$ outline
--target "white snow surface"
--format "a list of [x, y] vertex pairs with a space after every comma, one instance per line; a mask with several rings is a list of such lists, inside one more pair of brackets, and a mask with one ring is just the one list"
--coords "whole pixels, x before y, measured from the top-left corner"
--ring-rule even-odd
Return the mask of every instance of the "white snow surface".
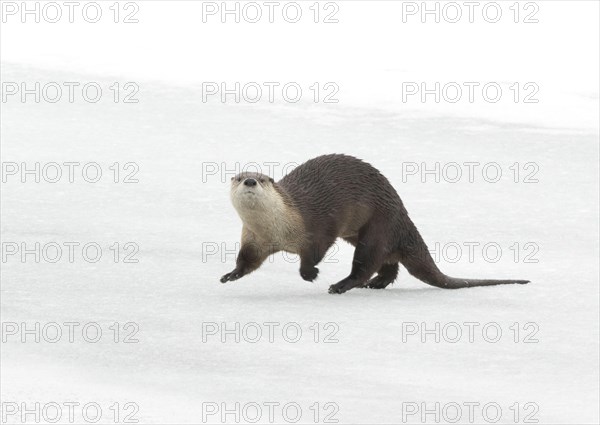
[[[570, 93], [559, 102], [534, 105], [526, 120], [496, 113], [484, 104], [477, 113], [458, 107], [455, 112], [379, 107], [357, 100], [335, 104], [265, 104], [203, 103], [197, 81], [169, 76], [163, 63], [160, 76], [137, 72], [132, 61], [124, 64], [140, 82], [139, 104], [114, 103], [106, 96], [98, 103], [42, 103], [10, 101], [1, 104], [1, 150], [3, 163], [98, 162], [107, 174], [98, 182], [21, 183], [14, 175], [1, 185], [2, 243], [99, 242], [104, 256], [98, 263], [62, 260], [55, 264], [11, 257], [1, 264], [1, 313], [2, 323], [97, 322], [105, 333], [99, 342], [31, 342], [7, 335], [1, 347], [1, 403], [97, 402], [105, 411], [100, 423], [114, 423], [108, 406], [136, 402], [140, 424], [236, 423], [234, 415], [202, 417], [207, 404], [298, 403], [304, 413], [298, 423], [316, 423], [311, 405], [320, 403], [319, 423], [324, 423], [325, 403], [336, 403], [338, 423], [436, 423], [435, 416], [403, 415], [411, 405], [464, 406], [459, 423], [468, 423], [466, 403], [496, 403], [503, 411], [498, 423], [523, 423], [528, 412], [542, 424], [599, 423], [599, 339], [598, 82], [583, 76], [576, 84], [589, 89], [585, 96], [553, 77], [556, 86]], [[401, 269], [397, 282], [383, 291], [356, 289], [340, 296], [329, 295], [326, 288], [349, 274], [353, 249], [343, 242], [320, 267], [319, 279], [310, 284], [299, 277], [297, 257], [276, 255], [253, 274], [223, 285], [218, 278], [233, 268], [242, 224], [229, 201], [229, 180], [236, 165], [279, 163], [273, 178], [281, 178], [282, 164], [299, 163], [326, 153], [347, 153], [366, 160], [380, 170], [393, 184], [428, 245], [457, 243], [464, 247], [460, 261], [439, 260], [440, 269], [454, 277], [529, 279], [532, 283], [450, 291], [427, 286]], [[17, 35], [23, 28], [2, 28], [2, 81], [100, 81], [104, 87], [123, 80], [106, 53], [106, 69], [41, 63], [32, 46], [17, 54], [5, 35]], [[403, 178], [402, 163], [466, 163], [499, 163], [504, 173], [497, 183], [486, 182], [478, 172], [474, 182], [421, 182], [417, 176]], [[265, 335], [256, 343], [202, 334], [207, 323], [226, 324], [231, 329], [237, 321], [241, 327], [253, 323], [278, 322], [273, 343]], [[413, 324], [430, 329], [458, 324], [465, 333], [467, 321], [479, 323], [472, 343], [464, 333], [458, 342], [402, 333]], [[113, 183], [108, 165], [132, 161], [139, 165], [138, 184]], [[485, 261], [477, 248], [473, 262], [466, 256], [465, 242], [496, 243], [503, 249], [499, 262]], [[109, 248], [114, 242], [139, 244], [138, 264], [114, 263]], [[138, 324], [137, 343], [114, 343], [109, 328], [113, 322]], [[282, 338], [281, 328], [289, 323], [300, 325], [303, 337], [295, 344]], [[503, 331], [498, 343], [486, 342], [480, 328], [491, 323]], [[536, 182], [524, 183], [526, 162], [537, 164]], [[524, 261], [526, 242], [539, 247], [531, 262]], [[592, 61], [597, 79], [598, 41], [591, 41]], [[224, 259], [207, 251], [216, 245], [228, 249]], [[518, 162], [522, 170], [517, 184], [509, 167]], [[476, 407], [474, 423], [490, 423]], [[140, 62], [150, 61], [152, 47], [146, 46]], [[188, 15], [180, 13], [181, 28], [189, 28]], [[520, 258], [515, 262], [513, 244], [520, 243]], [[276, 408], [275, 422], [289, 424]], [[324, 343], [333, 328], [337, 342]], [[219, 174], [207, 175], [213, 164], [219, 165]], [[318, 342], [313, 341], [315, 322], [320, 329]], [[514, 342], [514, 323], [520, 328], [518, 342]], [[7, 423], [22, 423], [19, 415], [7, 419]], [[514, 419], [514, 403], [519, 403], [519, 419]], [[503, 79], [513, 81], [512, 74], [503, 70]], [[51, 41], [38, 38], [37, 49]], [[450, 409], [437, 422], [448, 422]], [[532, 343], [522, 341], [535, 330]], [[260, 423], [269, 421], [264, 407]], [[544, 115], [553, 109], [555, 120]]]

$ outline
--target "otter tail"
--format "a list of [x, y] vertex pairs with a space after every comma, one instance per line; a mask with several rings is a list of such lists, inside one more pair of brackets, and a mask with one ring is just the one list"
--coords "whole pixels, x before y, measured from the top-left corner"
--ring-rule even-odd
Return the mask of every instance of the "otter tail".
[[419, 249], [402, 258], [401, 262], [406, 268], [410, 274], [427, 284], [441, 288], [450, 289], [455, 289], [482, 286], [486, 286], [508, 284], [528, 284], [528, 280], [509, 279], [505, 280], [481, 279], [469, 279], [455, 278], [448, 276], [441, 272], [435, 263], [425, 243], [421, 241]]

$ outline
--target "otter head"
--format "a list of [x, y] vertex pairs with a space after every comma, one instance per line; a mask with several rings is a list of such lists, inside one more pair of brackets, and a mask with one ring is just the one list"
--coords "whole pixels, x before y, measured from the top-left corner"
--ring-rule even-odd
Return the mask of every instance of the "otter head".
[[268, 176], [258, 173], [245, 172], [238, 175], [232, 179], [230, 194], [232, 203], [244, 224], [244, 228], [251, 232], [262, 240], [286, 247], [297, 253], [297, 244], [302, 241], [303, 223], [299, 212], [290, 204], [283, 188], [279, 186]]
[[259, 173], [249, 172], [245, 172], [239, 174], [231, 179], [231, 188], [230, 192], [232, 203], [236, 210], [240, 213], [245, 210], [266, 209], [272, 209], [279, 203], [280, 197], [274, 186], [275, 184], [274, 180], [268, 176]]

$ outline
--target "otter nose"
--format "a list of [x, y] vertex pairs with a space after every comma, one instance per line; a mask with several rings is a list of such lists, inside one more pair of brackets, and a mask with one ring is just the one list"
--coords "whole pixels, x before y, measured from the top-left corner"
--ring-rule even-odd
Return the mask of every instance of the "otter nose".
[[249, 178], [244, 181], [244, 185], [252, 187], [257, 185], [257, 181], [254, 179]]

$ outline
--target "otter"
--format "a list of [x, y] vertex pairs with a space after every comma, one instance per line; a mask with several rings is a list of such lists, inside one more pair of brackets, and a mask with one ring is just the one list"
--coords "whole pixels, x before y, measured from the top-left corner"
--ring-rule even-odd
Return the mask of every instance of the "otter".
[[278, 182], [261, 173], [245, 172], [232, 178], [230, 193], [232, 203], [243, 222], [241, 245], [234, 270], [221, 277], [220, 282], [235, 281], [259, 268], [269, 255], [281, 251], [298, 254], [300, 258], [300, 276], [307, 281], [315, 281], [319, 272], [317, 266], [337, 239], [341, 238], [355, 246], [350, 275], [329, 288], [329, 293], [340, 294], [357, 287], [384, 289], [396, 280], [400, 263], [416, 278], [435, 287], [450, 289], [506, 284], [527, 284], [527, 280], [460, 279], [447, 276], [439, 270], [418, 230], [410, 218], [398, 194], [386, 177], [370, 164], [351, 156], [340, 154], [329, 154], [312, 159], [297, 167]]

